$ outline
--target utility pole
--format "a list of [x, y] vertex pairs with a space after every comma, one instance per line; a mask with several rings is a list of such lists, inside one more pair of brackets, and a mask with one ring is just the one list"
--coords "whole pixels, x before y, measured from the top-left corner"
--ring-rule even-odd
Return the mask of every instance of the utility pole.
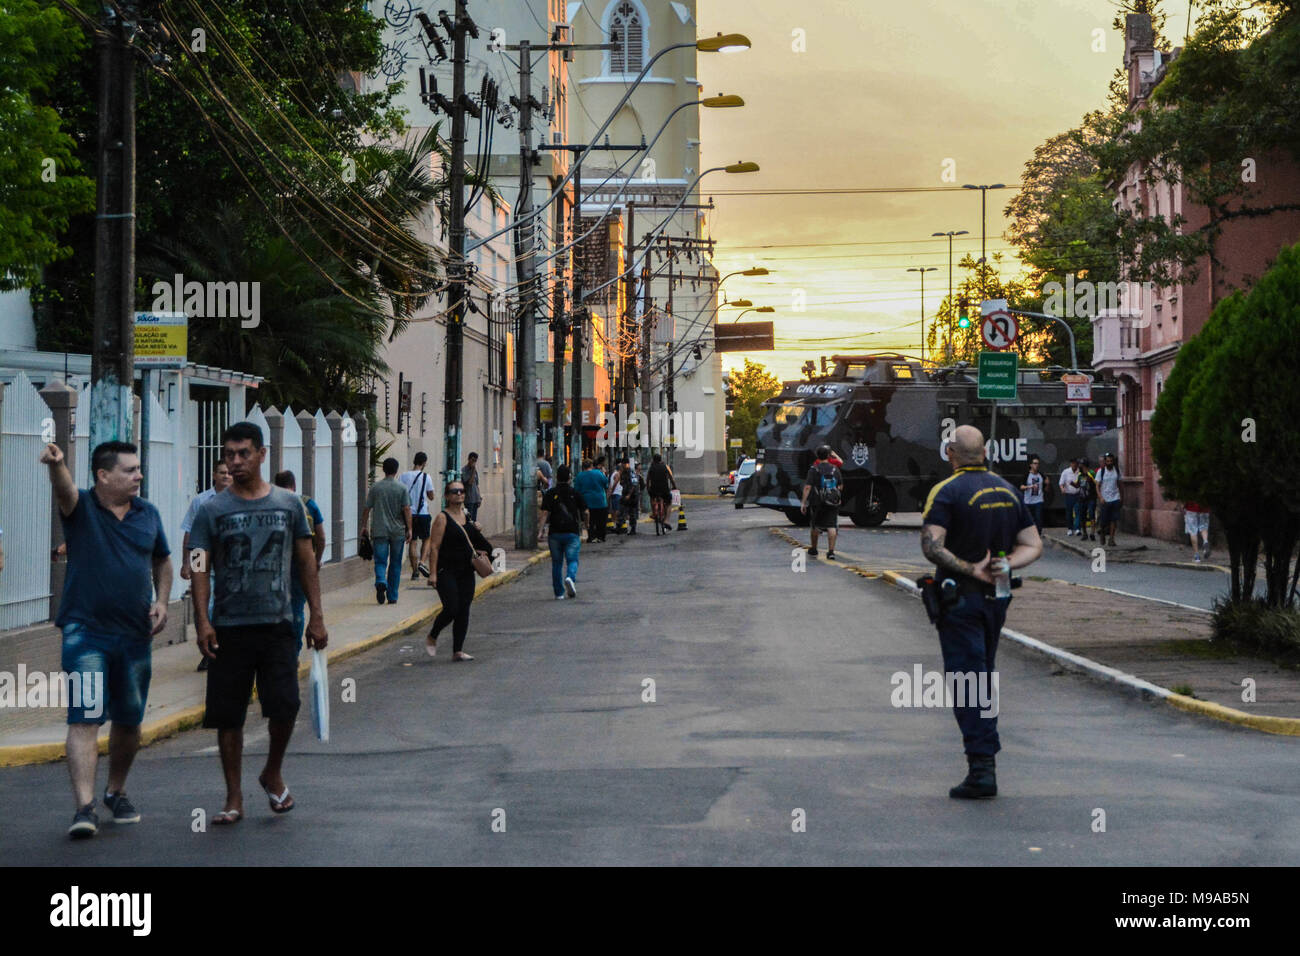
[[[673, 342], [669, 342], [667, 358], [666, 378], [668, 430], [669, 428], [667, 455], [669, 467], [672, 468], [675, 463], [675, 452], [676, 442], [674, 418], [675, 404]], [[673, 267], [675, 255], [670, 242], [667, 248], [667, 293], [666, 314], [674, 339], [676, 335], [675, 320], [673, 312], [673, 296], [674, 290]]]
[[587, 311], [582, 304], [582, 280], [579, 251], [581, 196], [581, 163], [576, 163], [572, 181], [574, 189], [571, 220], [572, 226], [572, 237], [570, 241], [576, 243], [571, 251], [573, 288], [572, 301], [573, 307], [570, 321], [572, 348], [572, 379], [571, 383], [572, 407], [569, 460], [575, 477], [581, 462], [581, 420], [583, 324]]
[[[551, 329], [553, 333], [552, 392], [553, 397], [552, 436], [556, 465], [562, 463], [567, 449], [564, 426], [564, 375], [565, 353], [568, 323], [565, 308], [565, 286], [563, 281], [558, 281], [553, 290]], [[557, 228], [557, 234], [561, 234]]]
[[532, 216], [532, 111], [541, 107], [531, 94], [531, 44], [525, 40], [513, 48], [519, 51], [519, 97], [511, 100], [519, 112], [520, 151], [519, 192], [516, 208], [515, 243], [521, 302], [518, 345], [519, 373], [516, 386], [517, 416], [515, 443], [516, 479], [515, 484], [516, 500], [515, 545], [519, 550], [532, 551], [536, 546], [539, 529], [536, 493], [535, 462], [537, 457], [538, 387], [535, 344], [537, 296], [535, 220]]
[[131, 41], [138, 29], [135, 3], [105, 6], [104, 30], [95, 35], [99, 69], [97, 210], [95, 240], [92, 378], [89, 445], [92, 449], [103, 441], [132, 440], [134, 359], [133, 336], [135, 249], [135, 157], [134, 66], [131, 55]]
[[626, 443], [626, 419], [633, 404], [634, 361], [635, 349], [628, 343], [636, 341], [636, 282], [632, 270], [636, 247], [634, 221], [636, 202], [630, 201], [626, 204], [627, 214], [626, 236], [628, 244], [625, 259], [626, 269], [625, 273], [624, 320], [620, 333], [620, 348], [625, 351], [621, 359], [622, 372], [620, 376], [622, 391], [619, 398], [620, 430], [624, 440], [619, 450], [626, 455], [630, 450]]
[[467, 12], [465, 0], [456, 0], [454, 23], [449, 21], [445, 12], [440, 11], [441, 22], [453, 40], [453, 78], [450, 185], [449, 258], [450, 283], [446, 333], [446, 375], [444, 421], [444, 483], [458, 478], [460, 473], [463, 409], [463, 339], [466, 305], [466, 284], [469, 278], [468, 264], [465, 260], [465, 171], [466, 113], [470, 112], [479, 118], [480, 110], [466, 95], [467, 35], [478, 40], [478, 30]]

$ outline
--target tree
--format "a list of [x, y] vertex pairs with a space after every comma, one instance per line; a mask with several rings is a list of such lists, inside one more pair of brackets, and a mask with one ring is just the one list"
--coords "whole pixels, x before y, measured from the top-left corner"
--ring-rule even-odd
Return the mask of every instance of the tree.
[[1196, 281], [1203, 259], [1209, 270], [1211, 305], [1226, 291], [1217, 247], [1225, 222], [1300, 208], [1300, 202], [1265, 205], [1251, 203], [1251, 178], [1243, 174], [1243, 160], [1284, 148], [1300, 158], [1300, 85], [1296, 82], [1300, 57], [1300, 19], [1290, 3], [1245, 3], [1238, 0], [1210, 0], [1201, 11], [1198, 28], [1141, 109], [1112, 116], [1096, 153], [1105, 179], [1119, 179], [1138, 163], [1147, 186], [1163, 182], [1182, 185], [1191, 204], [1205, 208], [1206, 222], [1193, 228], [1184, 215], [1154, 215], [1140, 204], [1121, 213], [1117, 234], [1129, 279], [1167, 286], [1179, 281]]
[[38, 3], [33, 0], [0, 0], [0, 129], [5, 132], [0, 138], [0, 291], [26, 288], [38, 281], [44, 266], [72, 255], [72, 247], [59, 239], [72, 217], [94, 207], [94, 182], [80, 173], [75, 140], [48, 99], [50, 88], [62, 69], [83, 55], [87, 45], [79, 29], [59, 8]]
[[[1119, 260], [1115, 237], [1119, 220], [1113, 206], [1113, 195], [1100, 170], [1094, 150], [1102, 137], [1106, 113], [1090, 112], [1077, 127], [1054, 136], [1035, 149], [1021, 176], [1022, 187], [1008, 204], [1004, 213], [1013, 219], [1006, 238], [1020, 249], [1021, 259], [1028, 269], [1027, 286], [1037, 290], [1024, 305], [1032, 311], [1043, 311], [1044, 286], [1051, 281], [1065, 285], [1068, 276], [1096, 283], [1119, 281]], [[1054, 322], [1046, 335], [1045, 351], [1049, 363], [1068, 367], [1070, 358], [1068, 335]], [[1060, 315], [1073, 329], [1078, 353], [1086, 361], [1092, 350], [1092, 328], [1089, 315]]]
[[1233, 564], [1232, 599], [1237, 603], [1253, 596], [1256, 550], [1263, 544], [1268, 602], [1271, 607], [1292, 607], [1300, 561], [1291, 567], [1300, 535], [1300, 462], [1293, 452], [1300, 438], [1300, 393], [1295, 389], [1293, 371], [1300, 362], [1300, 245], [1282, 250], [1276, 263], [1247, 294], [1236, 293], [1219, 302], [1202, 332], [1183, 348], [1158, 402], [1152, 425], [1152, 452], [1165, 488], [1178, 498], [1206, 503], [1223, 522]]
[[729, 438], [739, 438], [742, 442], [742, 451], [751, 456], [757, 452], [757, 428], [764, 415], [763, 403], [781, 392], [782, 383], [780, 379], [766, 370], [765, 366], [746, 358], [742, 369], [732, 371], [729, 376], [728, 392], [734, 403], [728, 427]]

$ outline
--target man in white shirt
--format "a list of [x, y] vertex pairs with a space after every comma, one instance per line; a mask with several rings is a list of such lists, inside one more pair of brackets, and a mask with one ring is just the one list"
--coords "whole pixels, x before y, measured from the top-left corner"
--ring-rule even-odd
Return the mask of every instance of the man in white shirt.
[[1112, 547], [1116, 546], [1115, 535], [1121, 508], [1121, 494], [1119, 484], [1119, 475], [1114, 454], [1107, 453], [1103, 458], [1103, 465], [1096, 473], [1095, 479], [1098, 487], [1098, 493], [1101, 504], [1097, 523], [1108, 546]]
[[1071, 458], [1067, 467], [1062, 471], [1058, 483], [1064, 499], [1067, 519], [1067, 536], [1073, 536], [1079, 532], [1077, 513], [1078, 492], [1077, 477], [1077, 458]]
[[412, 541], [408, 555], [411, 571], [411, 581], [418, 581], [419, 577], [418, 567], [420, 556], [424, 549], [424, 543], [429, 537], [432, 521], [430, 505], [435, 499], [433, 483], [424, 469], [427, 462], [427, 454], [419, 451], [413, 458], [413, 468], [399, 476], [398, 480], [407, 490], [411, 509], [412, 527]]
[[[190, 534], [200, 509], [217, 494], [225, 490], [233, 483], [225, 462], [218, 458], [213, 468], [211, 486], [193, 499], [181, 524], [183, 539], [180, 562], [180, 579], [187, 581], [191, 581], [191, 570], [189, 565], [190, 543]], [[207, 655], [202, 655], [197, 671], [206, 671], [209, 664]], [[211, 616], [213, 600], [210, 596], [209, 616]]]

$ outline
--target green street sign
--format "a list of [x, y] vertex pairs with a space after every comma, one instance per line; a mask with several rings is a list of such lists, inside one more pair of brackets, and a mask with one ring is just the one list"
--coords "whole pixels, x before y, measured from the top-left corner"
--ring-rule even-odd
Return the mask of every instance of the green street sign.
[[981, 399], [1013, 399], [1017, 398], [1018, 362], [1018, 354], [1013, 352], [980, 352], [978, 360], [978, 374], [977, 397]]

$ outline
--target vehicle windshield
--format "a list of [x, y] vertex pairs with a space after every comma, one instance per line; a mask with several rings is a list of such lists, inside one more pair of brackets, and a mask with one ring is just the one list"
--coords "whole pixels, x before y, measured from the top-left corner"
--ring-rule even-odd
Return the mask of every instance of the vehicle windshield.
[[748, 459], [742, 463], [737, 470], [738, 477], [747, 477], [753, 474], [755, 470], [756, 462], [752, 459]]
[[797, 447], [807, 441], [808, 437], [814, 429], [827, 429], [835, 423], [843, 403], [835, 403], [808, 405], [793, 403], [770, 406], [766, 421], [773, 426], [772, 436], [780, 447]]

